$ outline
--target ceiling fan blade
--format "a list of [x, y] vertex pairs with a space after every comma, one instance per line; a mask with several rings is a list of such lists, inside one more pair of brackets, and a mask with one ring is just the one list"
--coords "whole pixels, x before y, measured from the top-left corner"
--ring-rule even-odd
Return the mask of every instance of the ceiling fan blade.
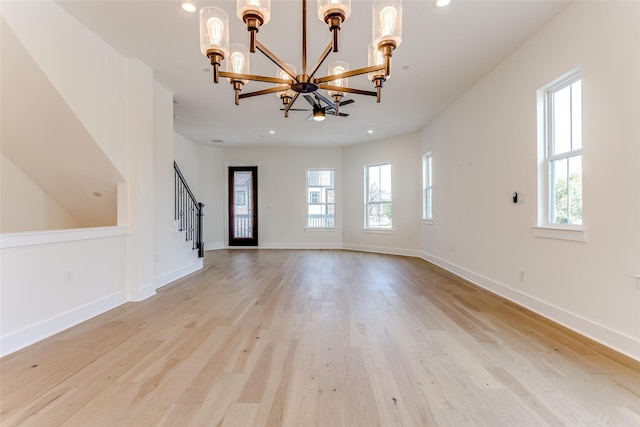
[[[302, 109], [290, 108], [289, 111], [313, 111], [310, 109]], [[281, 107], [280, 111], [284, 111], [286, 109], [282, 108]]]
[[320, 100], [321, 100], [327, 104], [329, 108], [335, 109], [337, 108], [335, 104], [330, 100], [321, 94], [317, 91], [313, 94]]
[[342, 106], [350, 104], [355, 102], [355, 100], [353, 99], [347, 99], [349, 100], [342, 101], [340, 102], [340, 106]]
[[309, 95], [307, 94], [305, 94], [304, 97], [309, 103], [310, 104], [314, 107], [316, 106], [315, 100]]
[[341, 111], [338, 115], [342, 117], [347, 117], [350, 115], [346, 113], [341, 113]]

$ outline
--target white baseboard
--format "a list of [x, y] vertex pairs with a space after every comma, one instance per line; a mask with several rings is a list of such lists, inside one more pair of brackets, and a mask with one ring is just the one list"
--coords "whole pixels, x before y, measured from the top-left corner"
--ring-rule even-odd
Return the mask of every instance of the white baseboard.
[[204, 258], [196, 258], [193, 263], [173, 271], [157, 278], [153, 282], [153, 295], [157, 289], [166, 285], [187, 275], [199, 270], [203, 268]]
[[139, 302], [151, 297], [156, 294], [155, 290], [158, 288], [154, 285], [154, 281], [140, 288], [127, 289], [126, 293], [128, 302]]
[[338, 243], [326, 243], [322, 244], [314, 243], [262, 243], [258, 245], [260, 249], [275, 249], [306, 250], [311, 250], [315, 249], [318, 250], [325, 249], [330, 250], [343, 249], [342, 244]]
[[635, 360], [640, 361], [640, 340], [611, 329], [607, 327], [521, 292], [444, 260], [435, 256], [420, 251], [421, 258], [442, 268], [468, 281], [534, 312], [552, 321], [568, 328], [605, 346], [610, 348]]
[[106, 297], [94, 302], [48, 319], [42, 321], [36, 324], [15, 332], [9, 334], [0, 338], [0, 357], [3, 357], [62, 331], [92, 318], [116, 307], [127, 301], [125, 292], [119, 292], [119, 293]]
[[413, 257], [421, 257], [421, 253], [417, 250], [401, 248], [396, 248], [382, 247], [362, 245], [348, 244], [344, 244], [342, 248], [346, 250], [379, 253], [393, 255], [397, 255]]
[[218, 250], [226, 248], [224, 247], [226, 246], [222, 243], [213, 243], [209, 244], [205, 243], [205, 251], [208, 250]]

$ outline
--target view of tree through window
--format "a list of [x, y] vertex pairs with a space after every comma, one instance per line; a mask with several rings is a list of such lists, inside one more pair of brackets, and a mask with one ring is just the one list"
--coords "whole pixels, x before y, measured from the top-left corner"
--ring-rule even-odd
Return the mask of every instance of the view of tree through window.
[[365, 227], [371, 229], [392, 229], [392, 203], [391, 180], [391, 164], [378, 164], [365, 166], [366, 203], [365, 222]]
[[331, 228], [335, 227], [335, 201], [334, 174], [334, 170], [307, 170], [307, 228]]

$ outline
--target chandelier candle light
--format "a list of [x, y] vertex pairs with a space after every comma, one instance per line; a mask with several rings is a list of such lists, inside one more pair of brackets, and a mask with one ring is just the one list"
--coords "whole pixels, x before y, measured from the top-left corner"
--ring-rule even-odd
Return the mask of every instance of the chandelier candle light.
[[[351, 15], [351, 0], [317, 0], [318, 18], [327, 24], [333, 37], [311, 70], [307, 70], [306, 33], [306, 0], [302, 0], [302, 55], [301, 74], [297, 74], [297, 67], [283, 62], [256, 39], [260, 28], [269, 22], [271, 0], [237, 0], [237, 15], [245, 23], [250, 34], [250, 48], [235, 44], [229, 45], [228, 17], [225, 11], [216, 7], [203, 7], [200, 12], [200, 40], [201, 52], [210, 59], [213, 70], [213, 81], [218, 84], [220, 77], [226, 78], [232, 85], [235, 92], [235, 105], [241, 99], [275, 92], [282, 101], [285, 118], [300, 94], [314, 93], [316, 97], [324, 102], [333, 114], [339, 115], [339, 106], [345, 93], [374, 96], [379, 103], [383, 83], [390, 78], [390, 65], [392, 53], [401, 44], [402, 22], [402, 0], [374, 0], [372, 10], [372, 42], [369, 46], [367, 67], [351, 70], [346, 62], [339, 61], [331, 62], [327, 76], [316, 78], [315, 74], [331, 52], [338, 52], [338, 36], [341, 25]], [[249, 72], [249, 52], [254, 53], [257, 49], [277, 66], [276, 77], [254, 75]], [[374, 84], [375, 92], [348, 87], [348, 78], [366, 73]], [[243, 86], [250, 80], [273, 83], [275, 87], [241, 94]], [[319, 93], [318, 89], [327, 90], [332, 100]], [[225, 59], [226, 63], [225, 72], [220, 67]]]

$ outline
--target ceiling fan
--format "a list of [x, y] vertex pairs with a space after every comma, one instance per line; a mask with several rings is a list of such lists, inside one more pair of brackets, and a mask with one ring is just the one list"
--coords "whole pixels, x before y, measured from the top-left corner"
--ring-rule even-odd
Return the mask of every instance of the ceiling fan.
[[[339, 111], [340, 107], [356, 102], [352, 99], [340, 101], [341, 96], [334, 97], [335, 101], [332, 101], [317, 91], [311, 95], [307, 94], [303, 95], [312, 108], [310, 109], [289, 108], [289, 111], [312, 111], [312, 114], [307, 117], [306, 120], [310, 120], [321, 121], [325, 119], [327, 114], [334, 116], [346, 117], [350, 115]], [[279, 110], [283, 111], [286, 109], [282, 108]], [[323, 103], [327, 105], [323, 107]]]

